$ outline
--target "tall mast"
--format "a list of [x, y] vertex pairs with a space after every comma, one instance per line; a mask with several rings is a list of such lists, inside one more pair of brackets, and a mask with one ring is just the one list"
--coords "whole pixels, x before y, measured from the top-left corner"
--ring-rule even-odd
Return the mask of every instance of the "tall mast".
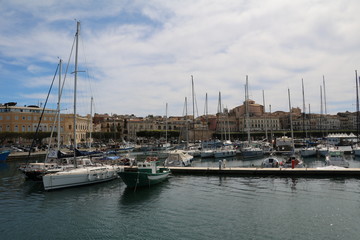
[[194, 90], [194, 86], [193, 75], [191, 75], [192, 83], [192, 97], [193, 113], [193, 143], [195, 143], [195, 102], [194, 95], [195, 97]]
[[62, 65], [62, 61], [60, 58], [59, 65], [59, 80], [58, 95], [57, 112], [58, 116], [57, 117], [57, 150], [60, 150], [60, 136], [61, 132], [60, 117], [60, 109], [61, 91], [61, 79]]
[[93, 104], [93, 97], [91, 97], [91, 103], [90, 112], [90, 116], [89, 131], [90, 131], [89, 134], [89, 148], [91, 151], [92, 143], [92, 139], [93, 123], [92, 110], [93, 106], [92, 108]]
[[302, 78], [302, 88], [303, 104], [303, 131], [305, 134], [306, 139], [308, 136], [307, 137], [307, 132], [305, 128], [305, 112], [306, 114], [305, 104], [304, 89], [304, 83]]
[[202, 141], [204, 137], [203, 135], [204, 133], [204, 128], [207, 132], [208, 128], [208, 96], [206, 92], [205, 103], [204, 112], [206, 125], [205, 128], [203, 126], [202, 137]]
[[327, 113], [327, 107], [326, 96], [325, 81], [324, 74], [323, 76], [323, 85], [324, 99], [325, 112], [325, 116]]
[[[219, 92], [218, 103], [218, 119], [219, 117], [218, 123], [223, 122], [221, 121], [222, 119], [222, 109], [221, 96], [221, 92]], [[223, 123], [221, 124], [222, 128], [220, 129], [221, 133], [221, 140], [224, 140], [223, 137], [224, 124]]]
[[320, 99], [321, 97], [320, 101], [321, 99], [320, 105], [321, 103], [320, 110], [321, 113], [320, 114], [320, 129], [322, 133], [323, 138], [324, 137], [322, 124], [323, 116], [323, 102], [322, 91], [322, 87], [320, 84]]
[[187, 97], [185, 97], [185, 114], [186, 118], [185, 116], [186, 124], [186, 145], [188, 145], [189, 141], [189, 133], [188, 120], [188, 116], [187, 101]]
[[357, 116], [356, 114], [357, 118], [356, 122], [357, 130], [357, 137], [359, 140], [359, 99], [358, 84], [357, 70], [355, 70], [356, 84], [356, 110]]
[[292, 144], [293, 151], [295, 150], [294, 147], [294, 136], [293, 131], [292, 116], [291, 102], [290, 99], [290, 89], [288, 89], [289, 106], [290, 116], [290, 128], [291, 132]]
[[[273, 141], [272, 143], [273, 130], [273, 126], [272, 121], [270, 121], [270, 141], [272, 145]], [[269, 108], [269, 112], [271, 119], [270, 120], [272, 120], [271, 113], [272, 115], [271, 105], [270, 103]]]
[[166, 108], [165, 123], [166, 127], [165, 138], [165, 144], [167, 144], [167, 136], [168, 124], [167, 119], [168, 117], [167, 116], [168, 112], [167, 114], [168, 108], [168, 103], [166, 103]]
[[263, 100], [264, 112], [264, 116], [265, 130], [266, 138], [268, 142], [268, 133], [267, 124], [268, 126], [267, 121], [265, 107], [265, 102], [264, 89], [262, 92], [263, 96]]
[[325, 118], [323, 119], [325, 124], [325, 129], [327, 135], [328, 126], [327, 117], [326, 118], [327, 114], [327, 108], [326, 95], [325, 82], [325, 78], [323, 74], [323, 85], [324, 101], [324, 106], [325, 114]]
[[76, 99], [77, 85], [77, 81], [78, 63], [78, 40], [80, 32], [80, 23], [78, 20], [77, 24], [76, 41], [75, 61], [74, 82], [74, 130], [73, 128], [74, 134], [73, 132], [74, 136], [74, 166], [77, 167], [76, 154], [77, 143], [76, 134]]
[[312, 130], [311, 125], [311, 107], [309, 102], [308, 106], [309, 112], [309, 130], [311, 131]]
[[247, 132], [248, 142], [250, 145], [250, 132], [249, 115], [249, 103], [248, 86], [248, 75], [246, 75], [246, 79], [245, 92], [245, 101], [246, 117], [246, 122]]

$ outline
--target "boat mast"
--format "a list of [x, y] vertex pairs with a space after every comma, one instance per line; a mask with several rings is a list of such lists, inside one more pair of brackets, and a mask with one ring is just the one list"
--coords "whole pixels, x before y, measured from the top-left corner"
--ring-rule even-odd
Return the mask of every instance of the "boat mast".
[[320, 99], [321, 97], [320, 101], [321, 99], [320, 113], [321, 111], [320, 116], [320, 130], [322, 133], [322, 137], [324, 137], [322, 122], [323, 120], [323, 102], [322, 91], [322, 87], [320, 84]]
[[[166, 108], [165, 123], [166, 128], [165, 137], [165, 144], [167, 144], [167, 138], [168, 124], [167, 120], [168, 116], [167, 118], [168, 110], [168, 103], [166, 103]], [[166, 145], [165, 145], [166, 147], [168, 146]]]
[[272, 140], [273, 134], [273, 128], [272, 119], [271, 114], [272, 116], [271, 104], [269, 105], [269, 109], [270, 119], [271, 117], [270, 122], [270, 138], [271, 146], [274, 146], [272, 145], [273, 143], [273, 138]]
[[325, 124], [325, 128], [326, 134], [328, 133], [328, 129], [327, 118], [326, 119], [327, 113], [327, 108], [326, 95], [325, 82], [325, 78], [323, 74], [323, 86], [324, 100], [324, 104], [325, 116], [324, 120]]
[[306, 114], [305, 104], [304, 89], [304, 83], [302, 78], [302, 88], [303, 104], [303, 131], [305, 134], [306, 139], [308, 136], [307, 137], [307, 132], [305, 128], [305, 112]]
[[222, 108], [221, 103], [222, 105], [221, 100], [221, 92], [219, 92], [218, 101], [218, 110], [217, 108], [218, 116], [218, 123], [222, 122], [221, 123], [223, 124], [219, 125], [222, 127], [220, 128], [221, 134], [221, 140], [224, 140], [223, 136], [224, 132], [224, 124], [222, 120]]
[[290, 89], [288, 89], [289, 106], [290, 114], [290, 128], [291, 132], [292, 144], [292, 151], [295, 151], [294, 144], [294, 136], [293, 131], [292, 116], [291, 102], [290, 97]]
[[263, 100], [264, 114], [265, 131], [266, 137], [267, 142], [268, 140], [268, 136], [267, 121], [265, 107], [265, 101], [264, 90], [262, 91], [263, 95]]
[[202, 128], [202, 135], [201, 139], [202, 138], [201, 140], [205, 139], [204, 138], [204, 130], [206, 130], [207, 132], [208, 128], [208, 115], [207, 117], [208, 112], [207, 99], [208, 101], [207, 92], [206, 94], [205, 101], [204, 112], [206, 125], [204, 129], [204, 125]]
[[76, 137], [76, 99], [77, 85], [77, 81], [78, 63], [78, 40], [80, 32], [80, 23], [78, 20], [77, 24], [76, 41], [75, 61], [74, 82], [74, 130], [74, 141], [74, 166], [77, 167], [76, 154], [77, 142]]
[[91, 101], [90, 116], [89, 131], [90, 131], [89, 136], [89, 148], [91, 151], [92, 143], [92, 135], [93, 127], [92, 129], [93, 125], [92, 111], [93, 101], [93, 97], [91, 97]]
[[188, 116], [187, 101], [187, 97], [185, 97], [185, 119], [186, 123], [185, 121], [186, 127], [186, 144], [188, 148], [189, 142], [189, 131], [188, 120]]
[[356, 102], [357, 122], [356, 121], [357, 129], [357, 139], [359, 143], [359, 99], [358, 84], [357, 70], [355, 70], [356, 84]]
[[249, 113], [249, 104], [248, 87], [248, 75], [246, 75], [246, 79], [245, 92], [245, 102], [246, 118], [246, 122], [247, 132], [248, 142], [250, 145], [250, 134]]
[[62, 65], [62, 61], [60, 58], [59, 65], [59, 80], [58, 95], [57, 112], [58, 115], [57, 120], [57, 148], [58, 152], [60, 149], [60, 132], [61, 134], [60, 127], [61, 129], [60, 120], [60, 108], [61, 90], [61, 79]]
[[195, 143], [195, 102], [194, 95], [195, 97], [194, 90], [194, 86], [193, 75], [191, 75], [192, 83], [192, 97], [193, 113], [193, 143]]

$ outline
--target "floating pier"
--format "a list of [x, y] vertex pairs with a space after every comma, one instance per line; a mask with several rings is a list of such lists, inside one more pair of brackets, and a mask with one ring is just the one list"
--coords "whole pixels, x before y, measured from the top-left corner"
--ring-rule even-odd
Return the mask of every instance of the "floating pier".
[[174, 174], [204, 175], [230, 175], [235, 176], [274, 177], [307, 177], [311, 178], [322, 177], [327, 177], [332, 178], [341, 177], [360, 178], [360, 168], [346, 168], [342, 169], [338, 168], [279, 168], [256, 168], [252, 167], [248, 168], [228, 167], [224, 168], [208, 167], [169, 167], [173, 175]]

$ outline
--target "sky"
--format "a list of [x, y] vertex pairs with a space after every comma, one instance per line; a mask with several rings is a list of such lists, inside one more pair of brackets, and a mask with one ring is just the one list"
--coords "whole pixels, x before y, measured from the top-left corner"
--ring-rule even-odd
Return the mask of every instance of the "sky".
[[[84, 115], [89, 113], [132, 114], [139, 116], [157, 115], [180, 116], [193, 113], [192, 78], [194, 83], [195, 115], [203, 115], [207, 104], [209, 114], [216, 114], [219, 104], [219, 92], [222, 107], [231, 109], [242, 104], [245, 98], [245, 82], [248, 75], [249, 98], [260, 104], [265, 103], [266, 112], [282, 111], [289, 111], [289, 106], [304, 108], [306, 112], [335, 114], [339, 112], [356, 111], [356, 70], [360, 70], [360, 22], [358, 16], [360, 9], [360, 0], [263, 0], [225, 0], [221, 1], [207, 0], [111, 0], [101, 1], [93, 0], [63, 1], [49, 0], [0, 0], [0, 103], [17, 102], [19, 106], [28, 105], [44, 105], [49, 91], [50, 95], [46, 104], [47, 108], [56, 108], [59, 81], [55, 75], [59, 60], [63, 60], [62, 78], [66, 75], [61, 101], [61, 112], [73, 113], [74, 91], [74, 56], [71, 52], [76, 30], [76, 21], [81, 21], [78, 53], [77, 112]], [[90, 106], [90, 97], [94, 98], [94, 105]], [[304, 84], [304, 95], [302, 91], [302, 80]], [[68, 63], [68, 72], [64, 72]]]

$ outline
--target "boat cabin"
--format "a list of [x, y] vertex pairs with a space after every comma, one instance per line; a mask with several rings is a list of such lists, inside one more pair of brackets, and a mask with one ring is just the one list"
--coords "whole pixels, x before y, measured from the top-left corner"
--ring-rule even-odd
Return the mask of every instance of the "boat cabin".
[[150, 162], [141, 162], [137, 164], [138, 170], [139, 172], [154, 173], [152, 174], [157, 173], [157, 167], [156, 163], [157, 163], [156, 161], [152, 161]]

